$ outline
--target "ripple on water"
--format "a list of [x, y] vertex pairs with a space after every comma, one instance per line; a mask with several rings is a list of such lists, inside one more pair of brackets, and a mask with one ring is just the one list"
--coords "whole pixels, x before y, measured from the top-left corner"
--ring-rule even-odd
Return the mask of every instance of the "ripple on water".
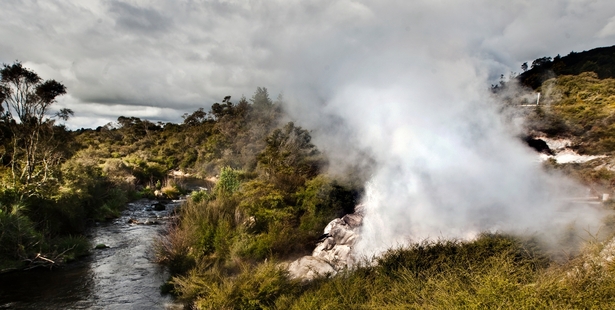
[[[163, 231], [170, 214], [179, 202], [165, 202], [166, 209], [162, 211], [154, 211], [150, 208], [157, 201], [149, 200], [140, 200], [129, 204], [120, 217], [109, 223], [102, 223], [92, 228], [92, 244], [104, 244], [110, 247], [93, 251], [93, 255], [83, 261], [72, 264], [60, 270], [34, 270], [26, 272], [18, 272], [0, 275], [0, 309], [156, 309], [177, 308], [170, 296], [161, 296], [159, 288], [169, 275], [165, 270], [154, 262], [154, 253], [151, 245], [155, 237]], [[163, 225], [144, 225], [127, 223], [131, 217], [140, 223], [155, 220]]]

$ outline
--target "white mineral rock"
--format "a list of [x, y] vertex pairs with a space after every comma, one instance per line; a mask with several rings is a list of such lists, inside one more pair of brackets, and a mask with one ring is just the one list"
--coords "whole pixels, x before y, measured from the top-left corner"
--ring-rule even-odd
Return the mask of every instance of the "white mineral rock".
[[336, 271], [332, 266], [323, 259], [311, 256], [305, 256], [291, 263], [288, 268], [289, 273], [292, 278], [298, 278], [306, 280], [312, 280], [320, 276], [335, 275]]
[[363, 217], [361, 206], [357, 206], [354, 214], [348, 214], [343, 217], [332, 220], [325, 228], [322, 240], [313, 251], [312, 256], [305, 256], [291, 263], [288, 268], [291, 277], [307, 280], [311, 280], [318, 276], [335, 275], [339, 270], [353, 266], [355, 262], [355, 258], [353, 254], [353, 247], [359, 236], [358, 231], [361, 225]]

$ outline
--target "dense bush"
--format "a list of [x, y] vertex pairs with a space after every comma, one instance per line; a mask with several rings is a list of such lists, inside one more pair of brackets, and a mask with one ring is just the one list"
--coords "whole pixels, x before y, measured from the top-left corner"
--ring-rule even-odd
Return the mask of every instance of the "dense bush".
[[[19, 207], [15, 206], [10, 210], [6, 208], [0, 208], [0, 265], [8, 263], [10, 268], [10, 261], [21, 260], [32, 256], [40, 247], [40, 243], [42, 240], [42, 235], [36, 231], [35, 226], [28, 217], [20, 214]], [[6, 266], [0, 266], [0, 270], [4, 268]]]
[[[186, 300], [207, 294], [216, 300], [209, 307], [267, 308], [286, 288], [277, 286], [285, 282], [285, 273], [270, 262], [263, 265], [263, 261], [276, 261], [310, 253], [324, 227], [333, 218], [352, 212], [357, 202], [359, 190], [346, 187], [322, 174], [320, 168], [326, 163], [311, 141], [310, 133], [290, 122], [278, 127], [280, 101], [274, 102], [269, 99], [266, 90], [259, 88], [252, 99], [252, 105], [243, 99], [239, 104], [219, 104], [212, 107], [213, 119], [208, 123], [213, 129], [200, 151], [195, 170], [198, 174], [217, 173], [217, 181], [213, 190], [196, 192], [180, 209], [177, 223], [157, 244], [158, 258], [176, 275], [171, 282], [176, 293]], [[273, 288], [264, 287], [252, 278], [254, 272], [270, 278]], [[203, 126], [189, 115], [190, 130]], [[242, 282], [241, 289], [233, 288], [235, 280]]]
[[543, 82], [551, 78], [563, 75], [578, 75], [587, 72], [594, 72], [600, 79], [615, 78], [615, 63], [614, 59], [615, 53], [615, 46], [605, 47], [597, 48], [587, 51], [577, 53], [573, 52], [567, 55], [562, 57], [558, 55], [553, 58], [549, 57], [542, 57], [533, 61], [530, 70], [527, 70], [527, 64], [525, 64], [525, 71], [518, 76], [518, 79], [522, 84], [535, 89], [539, 88]]

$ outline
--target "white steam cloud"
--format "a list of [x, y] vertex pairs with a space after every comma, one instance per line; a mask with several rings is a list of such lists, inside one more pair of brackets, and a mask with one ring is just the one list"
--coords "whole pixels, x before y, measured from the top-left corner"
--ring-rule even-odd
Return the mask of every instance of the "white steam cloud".
[[[491, 26], [507, 29], [506, 25], [475, 18], [474, 14], [448, 14], [449, 9], [430, 7], [433, 19], [422, 18], [408, 24], [405, 31], [382, 31], [377, 46], [359, 46], [338, 63], [334, 74], [326, 79], [327, 87], [318, 88], [322, 105], [314, 110], [297, 103], [291, 112], [308, 128], [322, 128], [314, 133], [317, 144], [333, 157], [332, 168], [356, 163], [364, 153], [374, 160], [364, 199], [365, 215], [360, 241], [357, 246], [359, 254], [371, 255], [408, 242], [442, 238], [471, 238], [482, 232], [500, 232], [536, 235], [552, 243], [566, 232], [581, 235], [585, 231], [596, 232], [604, 213], [596, 208], [581, 204], [571, 204], [567, 198], [587, 196], [587, 190], [562, 176], [549, 174], [543, 170], [536, 154], [517, 138], [518, 131], [500, 115], [489, 90], [494, 71], [503, 68], [496, 55], [507, 54], [490, 48], [495, 38], [477, 38], [478, 28]], [[457, 25], [442, 37], [431, 34], [446, 18], [449, 25], [457, 21]], [[295, 96], [299, 102], [314, 101], [303, 93]], [[483, 30], [482, 34], [498, 36]], [[517, 24], [512, 16], [511, 27]], [[380, 24], [386, 30], [386, 22]]]
[[[357, 248], [359, 253], [369, 255], [412, 241], [442, 238], [471, 238], [482, 232], [501, 232], [531, 234], [554, 239], [573, 228], [580, 234], [584, 229], [595, 232], [599, 225], [603, 212], [589, 206], [580, 204], [570, 205], [566, 198], [588, 196], [586, 191], [563, 177], [546, 173], [538, 161], [537, 155], [516, 137], [517, 133], [498, 111], [498, 107], [488, 90], [486, 77], [476, 71], [483, 64], [468, 58], [461, 62], [433, 59], [419, 59], [415, 70], [392, 76], [388, 85], [371, 86], [369, 78], [342, 88], [325, 106], [324, 112], [335, 116], [347, 127], [342, 134], [326, 133], [328, 141], [352, 141], [352, 143], [332, 143], [323, 145], [330, 154], [351, 154], [356, 150], [362, 150], [375, 161], [364, 199], [366, 216]], [[441, 66], [437, 74], [425, 69], [432, 66]], [[338, 166], [344, 162], [333, 162]]]
[[[492, 100], [484, 83], [486, 79], [475, 74], [472, 65], [465, 63], [461, 64], [448, 63], [453, 68], [460, 66], [467, 71], [457, 70], [456, 78], [446, 78], [446, 70], [441, 75], [416, 72], [392, 80], [390, 86], [375, 88], [359, 84], [348, 87], [339, 93], [327, 106], [328, 112], [341, 117], [353, 133], [357, 149], [367, 150], [376, 163], [364, 197], [365, 216], [361, 242], [356, 246], [360, 254], [373, 254], [407, 242], [441, 238], [470, 238], [482, 232], [493, 231], [542, 235], [554, 239], [575, 226], [579, 234], [584, 228], [595, 232], [602, 216], [600, 211], [585, 205], [570, 206], [566, 198], [588, 195], [583, 189], [562, 177], [548, 174], [542, 169], [535, 153], [522, 143], [497, 111], [497, 106]], [[349, 150], [334, 150], [348, 154]]]

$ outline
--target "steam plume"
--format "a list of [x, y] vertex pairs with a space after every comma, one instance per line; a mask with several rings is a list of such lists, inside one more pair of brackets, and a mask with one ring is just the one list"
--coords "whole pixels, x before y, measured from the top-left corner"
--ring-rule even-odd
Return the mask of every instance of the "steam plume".
[[[360, 240], [356, 248], [359, 254], [372, 255], [410, 241], [444, 238], [469, 239], [482, 232], [501, 232], [537, 235], [548, 241], [555, 241], [564, 232], [596, 231], [603, 213], [597, 209], [581, 204], [571, 205], [565, 198], [588, 195], [585, 190], [568, 179], [544, 172], [535, 154], [515, 136], [519, 133], [499, 114], [497, 105], [489, 93], [485, 62], [469, 56], [464, 57], [442, 58], [425, 56], [411, 60], [398, 58], [409, 71], [399, 72], [393, 65], [357, 75], [340, 88], [325, 104], [320, 111], [326, 115], [343, 124], [342, 130], [316, 132], [316, 139], [327, 152], [335, 155], [334, 167], [352, 161], [360, 151], [369, 154], [374, 161], [364, 197], [365, 217]], [[331, 128], [330, 124], [320, 122], [319, 127]], [[382, 76], [390, 77], [384, 84]]]

